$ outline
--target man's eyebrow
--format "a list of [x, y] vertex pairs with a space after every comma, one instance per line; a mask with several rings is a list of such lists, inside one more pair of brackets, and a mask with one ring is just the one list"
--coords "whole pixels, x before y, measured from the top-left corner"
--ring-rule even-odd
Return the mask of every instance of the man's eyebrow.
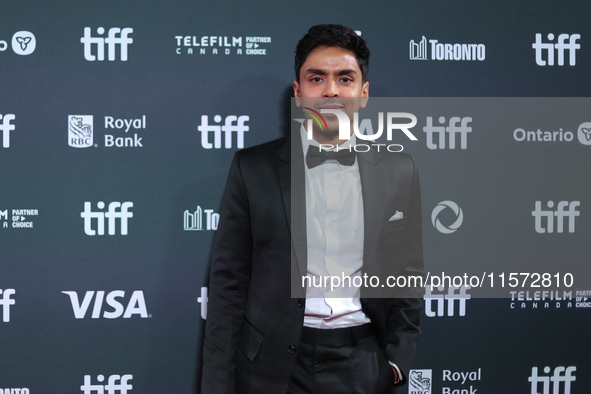
[[[326, 75], [327, 73], [326, 71], [322, 69], [311, 68], [307, 70], [306, 69], [306, 74], [313, 74]], [[356, 71], [353, 69], [342, 69], [344, 70], [340, 70], [335, 74], [340, 75], [356, 74]]]

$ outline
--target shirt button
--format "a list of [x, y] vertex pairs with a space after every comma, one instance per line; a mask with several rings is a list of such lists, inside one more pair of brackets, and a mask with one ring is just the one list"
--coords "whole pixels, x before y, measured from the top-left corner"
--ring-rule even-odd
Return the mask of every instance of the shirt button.
[[300, 298], [299, 300], [298, 298], [297, 305], [300, 308], [304, 307], [305, 304], [304, 299]]
[[287, 350], [290, 355], [294, 355], [296, 352], [296, 347], [293, 345], [289, 345]]

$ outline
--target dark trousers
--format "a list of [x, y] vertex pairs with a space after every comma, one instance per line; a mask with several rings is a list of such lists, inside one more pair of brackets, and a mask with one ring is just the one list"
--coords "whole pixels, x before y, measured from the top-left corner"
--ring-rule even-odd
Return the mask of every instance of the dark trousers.
[[371, 324], [352, 328], [330, 329], [315, 329], [304, 327], [302, 337], [297, 349], [297, 358], [290, 385], [287, 394], [387, 394], [391, 392], [394, 380], [394, 374], [391, 367], [371, 330]]

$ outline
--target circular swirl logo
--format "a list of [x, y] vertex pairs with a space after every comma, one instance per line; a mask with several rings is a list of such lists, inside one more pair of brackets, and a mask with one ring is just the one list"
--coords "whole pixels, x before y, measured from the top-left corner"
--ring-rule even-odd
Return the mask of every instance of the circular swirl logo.
[[[449, 234], [453, 233], [462, 225], [463, 221], [463, 214], [462, 210], [455, 202], [448, 200], [439, 203], [434, 209], [431, 216], [432, 223], [435, 228], [440, 232], [444, 234]], [[450, 209], [454, 212], [455, 216], [455, 220], [452, 224], [447, 226], [441, 223], [439, 217], [440, 213], [446, 209]]]

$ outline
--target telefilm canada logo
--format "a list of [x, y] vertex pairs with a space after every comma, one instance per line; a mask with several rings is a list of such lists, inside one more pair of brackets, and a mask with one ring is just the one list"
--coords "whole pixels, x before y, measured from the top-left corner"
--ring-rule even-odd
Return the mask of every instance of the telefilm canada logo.
[[5, 209], [0, 211], [0, 226], [5, 229], [7, 228], [18, 229], [30, 229], [34, 228], [34, 221], [39, 214], [39, 209]]
[[[27, 31], [19, 31], [14, 33], [11, 40], [11, 47], [15, 54], [25, 56], [32, 54], [36, 48], [36, 39], [35, 35], [31, 32]], [[7, 50], [9, 46], [7, 40], [0, 40], [0, 52], [3, 52]]]
[[[372, 142], [371, 144], [359, 143], [343, 148], [339, 145], [327, 144], [319, 144], [319, 150], [333, 150], [337, 152], [340, 150], [353, 150], [356, 152], [366, 152], [370, 150], [372, 146], [378, 151], [399, 152], [403, 151], [404, 147], [400, 144], [391, 144], [375, 143], [374, 141], [382, 137], [385, 128], [387, 141], [392, 141], [394, 137], [394, 131], [399, 130], [403, 132], [409, 140], [414, 141], [418, 140], [410, 130], [413, 127], [417, 125], [417, 119], [415, 115], [405, 112], [387, 112], [384, 116], [384, 112], [378, 112], [378, 127], [376, 132], [371, 119], [360, 119], [359, 112], [353, 112], [353, 122], [344, 110], [336, 108], [320, 108], [314, 109], [310, 107], [302, 105], [302, 109], [307, 118], [301, 119], [295, 118], [296, 123], [302, 122], [307, 135], [307, 140], [312, 140], [315, 127], [323, 131], [329, 129], [328, 122], [324, 114], [334, 115], [338, 121], [338, 138], [341, 140], [348, 140], [351, 136], [351, 124], [353, 127], [353, 134], [358, 140]], [[399, 123], [396, 119], [406, 119], [408, 122]], [[332, 103], [336, 106], [346, 107], [344, 103], [338, 104]]]
[[420, 41], [410, 40], [409, 47], [409, 56], [410, 60], [425, 60], [448, 61], [484, 61], [486, 58], [486, 46], [481, 43], [474, 43], [470, 44], [462, 43], [443, 43], [436, 39], [428, 39], [423, 35]]
[[205, 35], [201, 36], [181, 35], [174, 36], [176, 47], [175, 53], [178, 55], [234, 55], [263, 56], [267, 55], [267, 50], [272, 41], [272, 37], [268, 36], [212, 36]]

